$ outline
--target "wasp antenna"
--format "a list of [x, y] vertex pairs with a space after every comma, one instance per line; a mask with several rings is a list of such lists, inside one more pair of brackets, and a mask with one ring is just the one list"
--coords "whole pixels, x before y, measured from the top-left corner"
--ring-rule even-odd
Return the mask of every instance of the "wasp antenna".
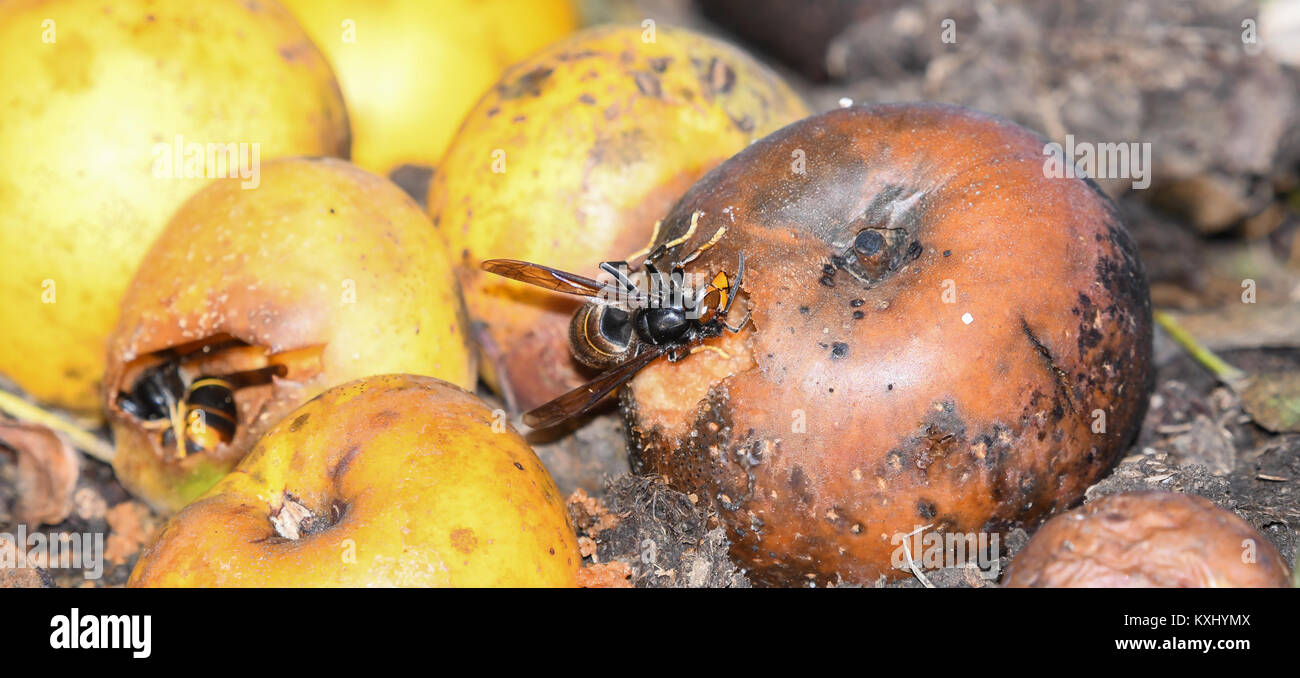
[[686, 242], [692, 238], [697, 229], [699, 220], [705, 213], [701, 211], [696, 211], [692, 213], [690, 225], [686, 233], [679, 237], [658, 246], [654, 250], [646, 259], [647, 264], [656, 260], [669, 250]]
[[[744, 263], [744, 252], [739, 252], [737, 274], [734, 284], [728, 284], [727, 298], [725, 306], [720, 310], [720, 314], [724, 316], [728, 314], [735, 300], [739, 295], [741, 288], [745, 268]], [[724, 322], [724, 326], [733, 331], [733, 333], [739, 331], [749, 319], [748, 314], [745, 319], [737, 328], [733, 329]]]
[[752, 310], [747, 311], [745, 316], [737, 326], [733, 327], [724, 320], [723, 325], [726, 329], [734, 334], [739, 333], [750, 322], [752, 315]]

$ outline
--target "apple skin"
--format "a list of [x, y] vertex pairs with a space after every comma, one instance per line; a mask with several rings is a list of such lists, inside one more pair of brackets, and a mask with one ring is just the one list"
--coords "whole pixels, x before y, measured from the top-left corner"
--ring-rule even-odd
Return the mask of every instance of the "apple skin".
[[464, 389], [427, 376], [384, 375], [357, 380], [323, 392], [276, 425], [229, 475], [172, 518], [139, 560], [127, 584], [133, 587], [575, 587], [581, 560], [562, 496], [529, 445], [492, 409]]
[[1179, 493], [1151, 491], [1109, 495], [1046, 522], [1016, 557], [1002, 581], [1005, 588], [1052, 587], [1089, 588], [1289, 587], [1288, 564], [1273, 545], [1241, 518], [1203, 498]]
[[[384, 177], [405, 164], [434, 167], [475, 99], [495, 81], [505, 67], [575, 30], [580, 20], [573, 0], [494, 0], [467, 2], [460, 0], [390, 0], [358, 3], [353, 0], [284, 0], [286, 6], [329, 59], [346, 98], [353, 135], [352, 162]], [[348, 26], [359, 34], [356, 40], [347, 40]]]
[[[742, 252], [746, 263], [742, 293], [727, 319], [734, 324], [752, 311], [749, 326], [708, 341], [729, 355], [704, 350], [673, 364], [662, 359], [641, 372], [621, 394], [634, 470], [665, 476], [677, 490], [696, 494], [718, 511], [732, 542], [732, 554], [760, 585], [819, 585], [911, 576], [891, 565], [900, 536], [921, 527], [948, 533], [998, 532], [1035, 523], [1076, 503], [1129, 443], [1140, 423], [1153, 380], [1151, 315], [1147, 283], [1138, 256], [1113, 204], [1088, 180], [1046, 177], [1043, 139], [1021, 127], [968, 109], [932, 103], [848, 107], [805, 119], [754, 143], [697, 182], [664, 219], [659, 243], [686, 234], [693, 215], [700, 212], [698, 232], [663, 260], [684, 257], [726, 227], [729, 231], [686, 268], [700, 282], [723, 270], [735, 276]], [[865, 230], [880, 248], [859, 256], [852, 247]]]

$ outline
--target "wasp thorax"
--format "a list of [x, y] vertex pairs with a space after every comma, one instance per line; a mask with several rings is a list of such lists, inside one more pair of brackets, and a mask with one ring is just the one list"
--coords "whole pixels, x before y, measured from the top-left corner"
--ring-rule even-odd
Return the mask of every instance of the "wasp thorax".
[[643, 310], [635, 316], [634, 327], [640, 340], [656, 345], [669, 343], [679, 340], [692, 325], [686, 309], [678, 307], [660, 307]]

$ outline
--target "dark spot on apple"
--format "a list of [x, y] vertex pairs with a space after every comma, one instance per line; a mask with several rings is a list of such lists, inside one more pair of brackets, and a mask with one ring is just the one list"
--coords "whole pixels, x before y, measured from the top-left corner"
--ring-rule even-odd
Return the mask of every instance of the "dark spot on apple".
[[644, 96], [658, 98], [662, 96], [662, 91], [660, 81], [658, 77], [651, 73], [643, 71], [637, 71], [634, 75], [634, 80], [639, 92]]
[[310, 418], [310, 413], [305, 413], [295, 418], [290, 424], [289, 431], [295, 433], [299, 431], [302, 427]]
[[469, 554], [477, 547], [477, 538], [473, 530], [468, 528], [459, 528], [451, 532], [450, 536], [450, 540], [454, 548], [464, 554]]
[[341, 457], [330, 472], [331, 477], [337, 481], [341, 476], [345, 474], [356, 456], [360, 453], [361, 448], [354, 445]]
[[502, 99], [516, 99], [525, 96], [540, 96], [543, 83], [553, 74], [553, 69], [545, 66], [540, 66], [509, 82], [500, 84], [497, 88], [499, 95]]
[[709, 65], [708, 80], [708, 86], [709, 90], [716, 94], [726, 94], [731, 90], [735, 82], [735, 75], [734, 70], [726, 63], [715, 56]]

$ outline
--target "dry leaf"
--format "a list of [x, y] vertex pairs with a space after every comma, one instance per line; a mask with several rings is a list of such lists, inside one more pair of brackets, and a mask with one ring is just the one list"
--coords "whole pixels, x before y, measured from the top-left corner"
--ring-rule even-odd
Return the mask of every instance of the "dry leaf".
[[52, 430], [39, 424], [0, 419], [0, 443], [15, 451], [17, 456], [17, 470], [16, 487], [18, 499], [15, 511], [19, 521], [32, 525], [61, 523], [73, 510], [73, 495], [79, 473], [80, 454]]
[[1269, 431], [1279, 433], [1300, 432], [1300, 372], [1282, 372], [1256, 375], [1249, 381], [1247, 386], [1239, 391], [1243, 408], [1257, 424]]
[[1169, 312], [1181, 326], [1207, 348], [1216, 351], [1224, 351], [1240, 349], [1277, 348], [1300, 348], [1300, 302], [1280, 302], [1268, 305], [1234, 304], [1206, 311], [1192, 312]]

